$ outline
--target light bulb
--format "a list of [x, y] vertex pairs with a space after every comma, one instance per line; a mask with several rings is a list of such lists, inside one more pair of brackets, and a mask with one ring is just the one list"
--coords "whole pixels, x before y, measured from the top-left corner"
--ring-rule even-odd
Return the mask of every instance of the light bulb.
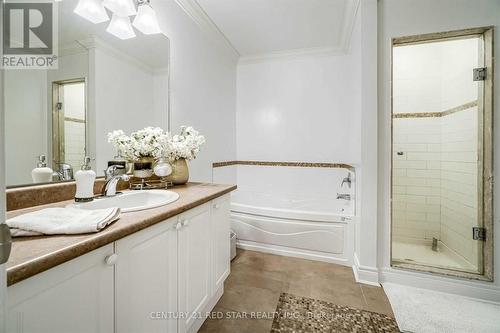
[[144, 2], [138, 5], [137, 14], [133, 22], [133, 26], [143, 33], [146, 34], [156, 34], [161, 32], [155, 12], [148, 2]]
[[128, 16], [120, 16], [116, 14], [113, 14], [111, 21], [106, 31], [117, 37], [123, 40], [135, 37], [136, 36], [131, 24]]
[[104, 0], [103, 5], [110, 10], [115, 14], [122, 16], [131, 16], [136, 14], [136, 11], [135, 6], [133, 0]]
[[79, 0], [78, 4], [74, 10], [74, 14], [75, 13], [84, 18], [95, 24], [104, 22], [109, 20], [109, 17], [103, 5], [100, 0]]

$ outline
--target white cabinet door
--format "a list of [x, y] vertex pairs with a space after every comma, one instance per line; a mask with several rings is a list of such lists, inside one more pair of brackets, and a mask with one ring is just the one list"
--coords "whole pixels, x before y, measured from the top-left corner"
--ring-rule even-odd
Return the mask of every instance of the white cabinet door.
[[97, 332], [108, 333], [114, 331], [113, 312], [113, 266], [106, 263], [106, 258], [113, 254], [113, 244], [105, 246], [25, 280], [7, 288], [8, 301], [7, 314], [7, 332], [40, 333]]
[[213, 258], [213, 266], [215, 281], [215, 291], [222, 287], [225, 280], [230, 272], [230, 203], [229, 194], [222, 197], [217, 199], [212, 202], [211, 213], [213, 237], [213, 249], [214, 253]]
[[179, 321], [179, 332], [193, 331], [200, 322], [199, 318], [202, 311], [205, 311], [205, 307], [208, 303], [212, 295], [211, 260], [211, 237], [210, 204], [208, 203], [195, 208], [179, 216], [179, 221], [182, 225], [178, 232], [179, 266], [179, 311], [187, 316]]
[[115, 251], [118, 256], [115, 267], [116, 309], [116, 332], [120, 333], [129, 332], [156, 332], [173, 333], [177, 332], [177, 321], [176, 317], [177, 305], [177, 233], [175, 229], [176, 217], [155, 225], [119, 240], [115, 244]]

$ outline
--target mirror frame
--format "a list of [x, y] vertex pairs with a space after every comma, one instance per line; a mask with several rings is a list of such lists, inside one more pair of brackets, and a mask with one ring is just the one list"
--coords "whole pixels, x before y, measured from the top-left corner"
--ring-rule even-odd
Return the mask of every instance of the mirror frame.
[[55, 169], [56, 161], [61, 161], [60, 148], [56, 151], [55, 146], [55, 141], [59, 141], [61, 136], [60, 132], [64, 125], [59, 117], [59, 113], [57, 110], [57, 100], [59, 100], [59, 92], [57, 88], [61, 85], [65, 84], [80, 83], [84, 83], [85, 92], [84, 90], [85, 98], [84, 102], [85, 126], [85, 155], [87, 155], [89, 144], [89, 138], [88, 117], [89, 119], [88, 110], [88, 77], [79, 77], [81, 78], [76, 78], [54, 81], [52, 83], [52, 92], [51, 96], [52, 100], [51, 107], [51, 139], [49, 151], [51, 151], [52, 161], [50, 161], [52, 169]]

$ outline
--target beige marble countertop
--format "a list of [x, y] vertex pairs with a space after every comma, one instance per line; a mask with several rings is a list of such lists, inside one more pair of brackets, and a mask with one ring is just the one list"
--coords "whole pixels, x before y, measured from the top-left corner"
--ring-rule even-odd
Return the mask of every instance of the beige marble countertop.
[[[78, 235], [68, 235], [25, 237], [14, 238], [10, 257], [7, 263], [7, 282], [9, 286], [70, 260], [143, 229], [186, 211], [232, 191], [236, 189], [236, 185], [227, 185], [203, 183], [190, 183], [169, 189], [181, 195], [176, 202], [161, 207], [137, 212], [123, 213], [119, 220], [98, 233]], [[66, 205], [73, 201], [64, 201], [55, 203], [7, 212], [7, 219], [25, 213], [49, 207], [58, 207]]]

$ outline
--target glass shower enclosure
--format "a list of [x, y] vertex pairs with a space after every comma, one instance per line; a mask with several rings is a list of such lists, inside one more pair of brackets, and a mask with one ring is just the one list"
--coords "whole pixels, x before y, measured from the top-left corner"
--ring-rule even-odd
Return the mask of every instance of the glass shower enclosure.
[[391, 260], [392, 266], [491, 281], [492, 277], [492, 209], [491, 205], [492, 177], [492, 39], [493, 31], [491, 27], [451, 32], [398, 38], [393, 40], [392, 53], [392, 149], [391, 204], [392, 233]]

